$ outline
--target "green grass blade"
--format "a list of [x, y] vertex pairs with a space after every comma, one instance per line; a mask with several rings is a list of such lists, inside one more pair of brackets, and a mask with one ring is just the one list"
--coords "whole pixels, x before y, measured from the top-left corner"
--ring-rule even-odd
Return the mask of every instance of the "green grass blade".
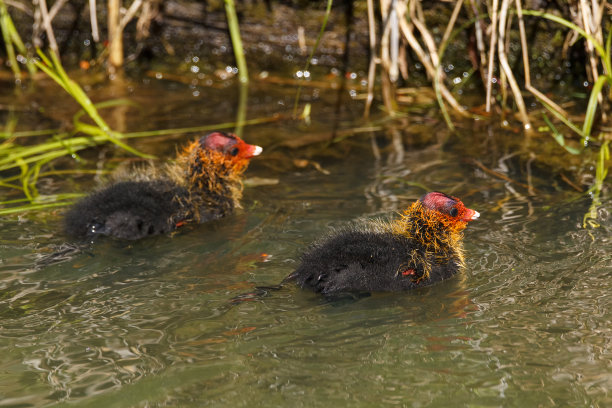
[[569, 128], [577, 134], [583, 139], [585, 138], [583, 131], [566, 117], [546, 103], [547, 102], [543, 100], [539, 100], [545, 108], [559, 120], [565, 124]]
[[40, 173], [39, 178], [46, 177], [64, 175], [78, 175], [89, 174], [96, 175], [105, 174], [109, 174], [110, 172], [109, 170], [93, 169], [76, 169], [74, 170], [53, 170], [47, 171]]
[[[139, 105], [126, 99], [118, 99], [102, 102], [94, 105], [77, 84], [72, 81], [71, 87], [75, 93], [79, 94], [79, 102], [83, 108], [73, 116], [73, 123], [76, 131], [80, 131], [90, 135], [97, 135], [106, 136], [113, 143], [127, 151], [137, 156], [145, 158], [156, 158], [153, 156], [144, 154], [129, 146], [119, 140], [125, 137], [122, 133], [112, 131], [110, 128], [97, 112], [97, 108], [104, 108], [122, 105], [138, 106]], [[97, 126], [93, 126], [79, 121], [80, 117], [84, 115], [86, 112], [89, 117], [93, 119]]]
[[8, 200], [0, 202], [0, 206], [4, 206], [13, 204], [25, 202], [29, 202], [30, 201], [26, 198], [19, 198], [21, 199]]
[[61, 130], [57, 129], [43, 129], [45, 130], [22, 131], [17, 132], [9, 131], [4, 131], [0, 132], [0, 138], [8, 139], [11, 138], [29, 137], [36, 136], [40, 136], [56, 134]]
[[597, 80], [593, 86], [590, 96], [588, 104], [584, 123], [583, 128], [583, 133], [584, 137], [582, 141], [584, 143], [588, 143], [589, 138], [596, 112], [598, 103], [598, 96], [600, 95], [603, 85], [607, 82], [612, 82], [612, 77], [601, 75]]
[[603, 186], [603, 182], [607, 176], [608, 170], [607, 166], [605, 165], [606, 161], [610, 159], [609, 145], [609, 141], [606, 141], [601, 147], [600, 149], [596, 171], [596, 182], [599, 192]]
[[0, 215], [5, 216], [3, 215], [8, 215], [17, 213], [21, 213], [30, 211], [34, 211], [59, 207], [65, 206], [71, 204], [71, 202], [53, 202], [55, 203], [39, 204], [31, 204], [23, 206], [14, 207], [8, 208], [4, 208], [0, 209]]
[[588, 193], [592, 194], [592, 202], [588, 210], [583, 217], [583, 229], [589, 226], [595, 228], [599, 227], [600, 225], [596, 220], [598, 216], [598, 208], [601, 204], [600, 196], [603, 186], [603, 184], [608, 173], [608, 167], [605, 162], [610, 159], [609, 145], [610, 141], [606, 141], [600, 148], [596, 170], [595, 182], [588, 192]]
[[[3, 187], [13, 189], [22, 190], [22, 187], [18, 185], [8, 183], [5, 181], [0, 181], [0, 187]], [[27, 200], [26, 198], [25, 200]]]
[[[107, 141], [107, 135], [102, 132], [99, 128], [79, 122], [80, 128], [90, 136], [83, 136], [67, 138], [62, 138], [37, 145], [25, 147], [19, 146], [0, 156], [0, 171], [12, 169], [19, 166], [14, 162], [18, 159], [23, 159], [25, 163], [31, 163], [43, 158], [50, 157], [56, 158], [75, 153], [83, 149], [103, 143]], [[188, 133], [196, 133], [222, 129], [229, 129], [236, 126], [236, 122], [225, 122], [216, 124], [203, 126], [128, 133], [121, 135], [127, 139]], [[281, 117], [277, 115], [268, 117], [251, 119], [244, 122], [244, 125], [254, 125], [278, 121]], [[66, 136], [66, 133], [62, 133], [61, 136]]]
[[59, 85], [67, 92], [69, 93], [69, 92], [65, 85], [62, 81], [60, 77], [53, 72], [51, 68], [50, 69], [48, 65], [36, 60], [35, 59], [34, 64], [52, 79]]
[[584, 149], [584, 147], [580, 149], [574, 148], [566, 144], [564, 136], [559, 132], [553, 124], [548, 118], [546, 114], [543, 114], [544, 121], [545, 121], [551, 130], [554, 138], [560, 146], [564, 148], [568, 152], [574, 155], [580, 154]]
[[15, 161], [17, 165], [20, 169], [21, 173], [20, 177], [21, 185], [23, 192], [27, 198], [31, 201], [33, 200], [33, 196], [31, 195], [29, 190], [29, 186], [27, 182], [27, 176], [29, 168], [28, 164], [23, 160], [19, 159]]
[[40, 166], [38, 161], [33, 167], [29, 169], [24, 178], [24, 182], [27, 183], [28, 189], [32, 197], [38, 197], [38, 191], [36, 187], [37, 176], [39, 172]]
[[[56, 151], [46, 152], [42, 154], [25, 158], [19, 158], [13, 161], [8, 161], [7, 163], [0, 165], [0, 171], [3, 171], [20, 167], [21, 163], [29, 165], [30, 163], [34, 163], [39, 160], [43, 160], [48, 159], [52, 160], [61, 157], [65, 156], [69, 153], [65, 149], [61, 149]], [[89, 145], [82, 146], [77, 147], [83, 149], [81, 148], [89, 147]]]
[[106, 122], [101, 118], [92, 102], [80, 86], [69, 78], [56, 54], [50, 50], [50, 58], [45, 55], [42, 51], [37, 50], [44, 63], [37, 62], [37, 66], [47, 74], [78, 102], [88, 115], [101, 130], [101, 134], [105, 135], [107, 140], [127, 151], [137, 156], [144, 158], [154, 158], [154, 156], [144, 154], [129, 146], [119, 140], [123, 137], [121, 133], [112, 131]]
[[3, 1], [0, 0], [0, 27], [8, 59], [10, 62], [12, 71], [16, 79], [21, 79], [21, 74], [18, 63], [16, 57], [13, 43], [12, 38], [10, 31], [10, 23], [8, 23], [10, 17]]
[[[72, 200], [83, 197], [85, 195], [81, 193], [60, 193], [62, 194], [44, 195], [40, 195], [34, 200], [33, 204], [42, 204], [55, 203], [59, 201], [63, 201]], [[20, 203], [28, 202], [29, 200], [26, 198], [17, 199], [2, 201], [0, 202], [0, 206], [5, 206]]]
[[[114, 99], [97, 103], [93, 105], [95, 109], [103, 109], [111, 107], [120, 106], [126, 106], [139, 107], [141, 106], [137, 103], [128, 99], [122, 98]], [[79, 121], [82, 116], [87, 113], [85, 109], [80, 109], [73, 117], [73, 123]]]
[[[7, 25], [10, 36], [13, 43], [19, 52], [25, 57], [29, 54], [23, 42], [20, 37], [12, 19], [10, 17], [7, 12], [8, 17], [4, 23]], [[31, 59], [27, 57], [26, 62], [26, 67], [31, 76], [36, 73], [36, 68]], [[0, 7], [5, 7], [2, 0], [0, 0]]]
[[[133, 138], [170, 135], [175, 134], [194, 133], [233, 128], [237, 126], [238, 122], [224, 122], [217, 124], [183, 128], [167, 129], [126, 133], [123, 134], [126, 139]], [[245, 120], [242, 125], [247, 126], [279, 121], [282, 118], [278, 115], [274, 115], [267, 117]]]
[[37, 48], [36, 51], [38, 56], [40, 57], [42, 61], [46, 66], [51, 67], [53, 66], [50, 59], [44, 53], [40, 48]]

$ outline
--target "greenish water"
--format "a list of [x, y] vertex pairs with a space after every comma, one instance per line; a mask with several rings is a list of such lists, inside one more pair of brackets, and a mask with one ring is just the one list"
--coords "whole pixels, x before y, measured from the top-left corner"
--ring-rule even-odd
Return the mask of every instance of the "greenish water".
[[[307, 128], [300, 124], [281, 122], [245, 129], [246, 141], [263, 145], [265, 153], [246, 171], [249, 177], [277, 178], [278, 184], [246, 188], [242, 210], [224, 220], [183, 230], [176, 235], [131, 243], [103, 240], [59, 263], [48, 265], [41, 261], [69, 239], [60, 234], [60, 212], [1, 219], [0, 260], [0, 407], [82, 406], [87, 407], [318, 406], [493, 407], [612, 406], [610, 301], [612, 265], [610, 199], [605, 197], [600, 213], [601, 228], [586, 230], [580, 226], [590, 201], [555, 182], [557, 174], [519, 159], [497, 139], [523, 137], [480, 125], [465, 124], [459, 136], [449, 138], [441, 124], [423, 116], [411, 117], [405, 128], [359, 135], [330, 146], [287, 149], [279, 145], [285, 139], [331, 130], [336, 113], [333, 92], [316, 101], [313, 111], [322, 122]], [[363, 218], [392, 216], [424, 192], [418, 185], [460, 196], [466, 205], [481, 212], [481, 220], [470, 224], [465, 234], [467, 266], [461, 275], [433, 287], [409, 293], [378, 294], [357, 300], [332, 302], [291, 286], [243, 301], [232, 300], [257, 286], [278, 284], [296, 266], [301, 250], [331, 228]], [[151, 101], [150, 112], [129, 121], [129, 129], [193, 126], [233, 119], [232, 101], [214, 103], [226, 90], [211, 91], [211, 99], [187, 97], [191, 90], [180, 86], [143, 88], [133, 98]], [[293, 95], [284, 88], [251, 92], [249, 118], [290, 109]], [[530, 197], [524, 188], [491, 176], [469, 162], [469, 156], [521, 183], [530, 182], [538, 192]], [[339, 126], [357, 126], [361, 103], [344, 101]], [[50, 188], [86, 190], [96, 182], [82, 179], [79, 183], [55, 181]], [[293, 166], [293, 158], [316, 160], [328, 173]], [[161, 140], [157, 149], [169, 156], [184, 139]], [[152, 141], [137, 141], [139, 148], [147, 149]]]

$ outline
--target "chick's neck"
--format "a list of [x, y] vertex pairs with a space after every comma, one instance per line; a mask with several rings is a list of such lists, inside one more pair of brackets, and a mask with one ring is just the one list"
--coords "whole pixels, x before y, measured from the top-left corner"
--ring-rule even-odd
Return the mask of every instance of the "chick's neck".
[[239, 201], [242, 195], [243, 186], [241, 180], [241, 176], [248, 164], [247, 159], [238, 160], [233, 157], [229, 158], [221, 152], [207, 150], [200, 147], [197, 141], [190, 145], [179, 155], [175, 164], [170, 170], [174, 179], [186, 188], [194, 205], [210, 208], [215, 208], [222, 213], [229, 212], [239, 206]]
[[401, 214], [401, 218], [392, 224], [392, 232], [394, 233], [416, 241], [424, 253], [425, 257], [433, 256], [436, 258], [446, 258], [454, 257], [459, 264], [463, 265], [464, 259], [462, 241], [462, 231], [466, 226], [465, 222], [459, 221], [437, 211], [431, 210], [426, 207], [419, 201], [417, 201]]

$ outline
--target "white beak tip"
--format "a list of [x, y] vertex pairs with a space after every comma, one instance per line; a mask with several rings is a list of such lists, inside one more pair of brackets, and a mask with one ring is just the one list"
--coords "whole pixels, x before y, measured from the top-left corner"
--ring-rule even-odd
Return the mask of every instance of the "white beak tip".
[[258, 146], [254, 146], [254, 152], [253, 150], [252, 156], [257, 156], [262, 153], [263, 149], [262, 147]]

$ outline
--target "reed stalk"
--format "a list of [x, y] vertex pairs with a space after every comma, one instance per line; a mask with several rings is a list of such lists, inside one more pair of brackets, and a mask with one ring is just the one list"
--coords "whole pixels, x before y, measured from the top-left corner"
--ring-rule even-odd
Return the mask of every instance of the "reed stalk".
[[[53, 17], [50, 14], [47, 7], [46, 0], [38, 0], [38, 5], [41, 13], [43, 26], [44, 26], [47, 37], [49, 43], [49, 47], [59, 56], [59, 48], [56, 41], [52, 25], [52, 21]], [[59, 10], [59, 6], [55, 9]], [[59, 5], [63, 2], [58, 2]]]
[[493, 83], [492, 80], [493, 78], [495, 51], [497, 43], [497, 36], [498, 32], [497, 28], [498, 20], [498, 0], [493, 0], [492, 8], [493, 12], [491, 18], [491, 37], [489, 47], [489, 55], [487, 67], [486, 78], [486, 105], [485, 109], [487, 113], [491, 111], [492, 97], [492, 87]]
[[92, 38], [97, 44], [100, 40], [99, 35], [98, 23], [96, 9], [96, 0], [89, 0], [89, 4], [90, 20]]
[[119, 11], [121, 7], [121, 0], [109, 0], [108, 5], [107, 23], [108, 27], [109, 43], [109, 71], [112, 75], [118, 69], [123, 66], [123, 41], [122, 30]]
[[[309, 55], [304, 68], [302, 72], [308, 72], [314, 54], [318, 48], [320, 42], [328, 22], [329, 17], [331, 12], [331, 8], [334, 0], [327, 0], [327, 4], [326, 9], [321, 27], [314, 45]], [[299, 100], [301, 93], [303, 78], [296, 92], [295, 102], [294, 100], [293, 116], [295, 117], [297, 114]]]
[[236, 125], [233, 132], [241, 138], [243, 133], [244, 124], [246, 120], [248, 101], [248, 85], [242, 81], [239, 85], [239, 97], [238, 106], [236, 112]]
[[459, 0], [456, 4], [440, 44], [438, 63], [436, 67], [436, 75], [433, 83], [436, 96], [441, 112], [449, 130], [454, 131], [455, 128], [451, 118], [444, 104], [441, 93], [441, 81], [442, 77], [441, 66], [441, 60], [447, 45], [449, 43], [450, 39], [454, 37], [453, 32], [453, 28], [456, 22], [456, 19], [464, 0]]
[[[587, 49], [593, 51], [589, 57], [594, 83], [589, 98], [582, 127], [572, 123], [565, 111], [551, 101], [532, 86], [530, 82], [528, 59], [523, 54], [526, 80], [526, 89], [536, 96], [547, 110], [549, 112], [580, 137], [579, 146], [575, 147], [568, 145], [565, 137], [544, 114], [544, 119], [550, 130], [551, 134], [558, 144], [569, 153], [575, 155], [582, 154], [589, 144], [598, 106], [603, 100], [605, 86], [612, 87], [611, 51], [612, 31], [608, 33], [605, 46], [589, 29], [583, 29], [569, 21], [558, 16], [533, 10], [521, 10], [519, 1], [517, 1], [517, 13], [522, 25], [522, 14], [544, 18], [566, 27], [584, 37], [587, 42]], [[583, 218], [583, 228], [600, 226], [597, 221], [597, 210], [601, 204], [600, 195], [607, 177], [610, 157], [609, 146], [609, 140], [604, 140], [603, 132], [599, 137], [601, 143], [597, 158], [595, 180], [588, 192], [591, 196], [592, 202], [589, 209]], [[525, 47], [526, 41], [523, 28], [521, 34], [521, 42]], [[596, 68], [600, 63], [603, 68], [603, 73], [599, 73]], [[581, 2], [582, 12], [586, 10], [585, 2]], [[598, 62], [593, 63], [595, 53], [599, 58]], [[589, 20], [585, 19], [583, 23], [588, 26]]]
[[376, 66], [381, 60], [377, 57], [376, 46], [376, 26], [374, 14], [374, 5], [373, 0], [367, 0], [367, 11], [368, 25], [370, 58], [368, 70], [368, 85], [366, 102], [364, 108], [364, 116], [366, 119], [369, 115], [374, 97], [374, 87], [376, 72]]
[[240, 34], [239, 24], [235, 8], [234, 0], [225, 0], [225, 7], [229, 30], [235, 57], [238, 69], [239, 79], [241, 83], [246, 84], [249, 82], [248, 70], [244, 54], [244, 50]]
[[500, 63], [500, 65], [509, 83], [517, 106], [519, 110], [519, 114], [525, 130], [530, 131], [532, 128], [528, 113], [521, 92], [520, 88], [515, 78], [507, 58], [507, 47], [505, 43], [506, 35], [506, 26], [508, 15], [510, 0], [502, 0], [502, 3], [499, 18], [498, 33], [499, 37], [498, 46], [498, 56]]
[[432, 59], [426, 51], [421, 46], [412, 29], [412, 24], [409, 23], [407, 13], [407, 5], [405, 1], [397, 2], [398, 14], [405, 17], [400, 19], [400, 29], [405, 39], [417, 56], [425, 68], [427, 73], [432, 80], [433, 83], [438, 82], [439, 91], [441, 96], [453, 109], [457, 113], [466, 117], [471, 116], [465, 110], [457, 101], [442, 81], [442, 75], [439, 69], [439, 58], [436, 57], [437, 65], [432, 64]]

